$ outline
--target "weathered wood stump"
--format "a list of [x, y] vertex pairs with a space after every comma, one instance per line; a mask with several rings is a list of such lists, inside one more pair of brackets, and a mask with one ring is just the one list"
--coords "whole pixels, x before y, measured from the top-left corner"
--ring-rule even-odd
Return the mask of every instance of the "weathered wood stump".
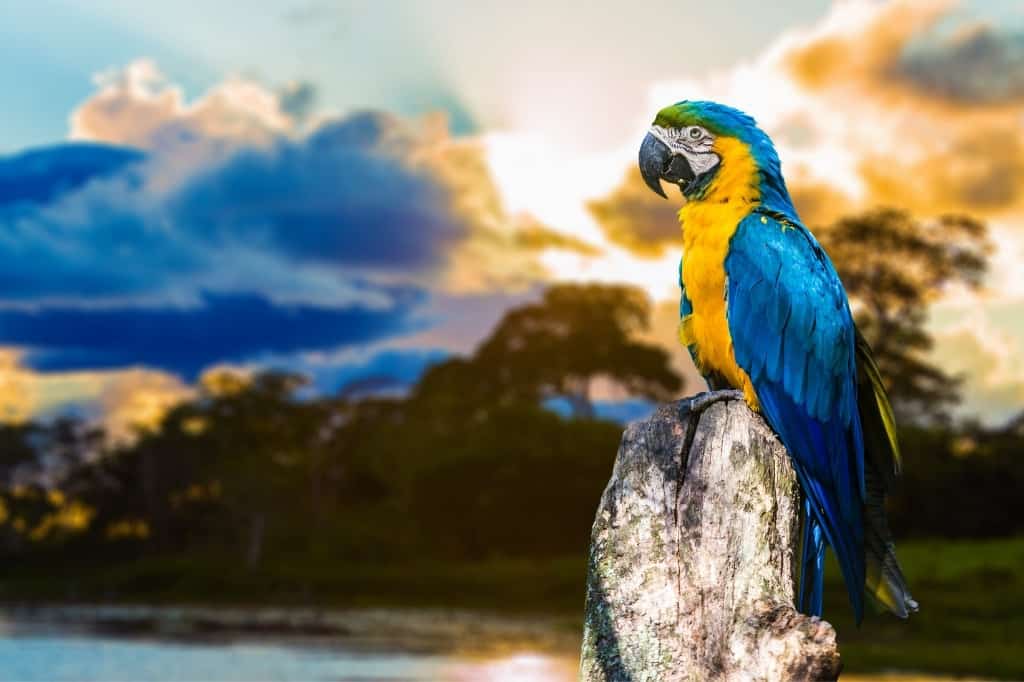
[[827, 622], [800, 614], [794, 608], [800, 534], [800, 494], [787, 453], [769, 427], [746, 406], [735, 391], [708, 394], [661, 407], [650, 419], [631, 423], [624, 433], [610, 481], [600, 502], [592, 532], [580, 680], [625, 682], [691, 680], [835, 680], [841, 667], [834, 630]]

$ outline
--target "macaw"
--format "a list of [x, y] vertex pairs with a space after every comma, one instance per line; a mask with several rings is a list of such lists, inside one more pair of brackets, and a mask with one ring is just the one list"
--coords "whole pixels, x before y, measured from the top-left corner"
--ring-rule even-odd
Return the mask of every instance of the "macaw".
[[810, 615], [821, 616], [825, 549], [829, 545], [837, 556], [858, 625], [863, 617], [865, 595], [903, 619], [917, 609], [899, 565], [884, 509], [885, 496], [901, 466], [892, 410], [871, 350], [854, 323], [845, 291], [831, 261], [810, 231], [801, 223], [788, 192], [773, 143], [748, 114], [712, 101], [682, 101], [659, 111], [639, 150], [639, 167], [647, 186], [665, 198], [661, 180], [678, 185], [686, 201], [678, 214], [684, 238], [680, 271], [680, 337], [712, 390], [728, 388], [740, 390], [749, 407], [763, 415], [789, 453], [803, 495], [800, 576], [797, 608]]

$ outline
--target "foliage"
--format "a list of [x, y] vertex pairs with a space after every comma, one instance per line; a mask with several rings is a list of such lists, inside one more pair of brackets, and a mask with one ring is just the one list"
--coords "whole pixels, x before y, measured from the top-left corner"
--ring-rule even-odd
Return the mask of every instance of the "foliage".
[[[38, 481], [57, 470], [60, 494], [90, 510], [90, 522], [66, 540], [70, 554], [111, 546], [124, 553], [165, 555], [230, 547], [250, 570], [283, 555], [374, 560], [407, 556], [469, 557], [550, 555], [585, 548], [592, 510], [609, 469], [620, 431], [616, 425], [589, 419], [564, 420], [541, 406], [546, 397], [571, 391], [589, 405], [588, 385], [597, 376], [605, 376], [640, 394], [666, 397], [681, 386], [664, 351], [632, 340], [648, 324], [649, 303], [639, 291], [613, 286], [560, 286], [551, 288], [541, 302], [511, 311], [473, 357], [451, 359], [429, 370], [406, 399], [340, 397], [301, 400], [302, 377], [273, 371], [247, 377], [225, 372], [203, 378], [198, 397], [171, 410], [156, 430], [142, 433], [135, 442], [100, 451], [101, 434], [70, 421], [5, 428], [0, 435], [8, 487], [14, 485], [13, 472], [29, 467]], [[22, 530], [13, 530], [8, 518], [6, 551], [20, 556], [35, 550], [24, 541], [52, 510], [32, 507], [24, 494], [18, 501]], [[31, 499], [46, 500], [45, 488]]]
[[[301, 377], [275, 371], [248, 377], [230, 372], [205, 377], [197, 397], [172, 409], [157, 428], [128, 443], [105, 445], [102, 432], [77, 419], [0, 425], [0, 552], [8, 562], [0, 593], [12, 598], [326, 602], [344, 605], [453, 605], [580, 611], [591, 516], [610, 473], [622, 427], [592, 418], [592, 386], [601, 379], [657, 401], [674, 397], [681, 387], [664, 350], [636, 341], [649, 322], [649, 303], [636, 289], [603, 285], [558, 285], [539, 301], [509, 312], [475, 354], [438, 363], [403, 398], [349, 394], [304, 400]], [[926, 225], [895, 211], [878, 211], [840, 221], [820, 233], [854, 302], [858, 323], [872, 342], [904, 420], [901, 435], [906, 471], [892, 499], [891, 519], [910, 582], [924, 609], [908, 625], [879, 621], [858, 632], [838, 614], [844, 657], [850, 670], [900, 666], [1020, 676], [1024, 674], [1009, 638], [1022, 627], [1021, 541], [902, 543], [905, 538], [970, 538], [1020, 535], [1024, 530], [1024, 415], [1001, 430], [953, 423], [944, 417], [957, 394], [957, 378], [925, 359], [931, 342], [925, 327], [927, 304], [950, 286], [977, 287], [984, 273], [987, 242], [980, 223], [950, 216]], [[572, 400], [575, 418], [565, 420], [542, 406], [555, 395]], [[829, 585], [829, 605], [846, 604], [838, 578]], [[862, 634], [881, 627], [885, 638]]]
[[650, 325], [650, 302], [641, 291], [624, 286], [560, 284], [549, 288], [540, 302], [510, 311], [480, 348], [474, 359], [484, 376], [490, 377], [498, 394], [507, 400], [535, 403], [554, 396], [568, 398], [576, 416], [592, 417], [591, 388], [596, 377], [604, 377], [623, 387], [629, 394], [662, 400], [674, 397], [682, 386], [681, 379], [671, 370], [668, 353], [660, 347], [637, 341], [635, 336]]
[[928, 305], [944, 292], [956, 286], [978, 288], [986, 271], [987, 254], [991, 249], [984, 224], [966, 216], [946, 215], [927, 223], [919, 221], [906, 212], [892, 209], [879, 209], [839, 220], [830, 226], [817, 230], [820, 241], [832, 259], [850, 297], [858, 326], [872, 347], [896, 409], [904, 418], [948, 420], [948, 408], [958, 400], [959, 379], [933, 363], [926, 356], [933, 343], [926, 329]]
[[[668, 397], [680, 384], [663, 353], [633, 340], [648, 321], [648, 302], [636, 290], [606, 286], [557, 286], [539, 302], [511, 311], [473, 356], [448, 360], [430, 368], [406, 398], [363, 397], [301, 398], [302, 377], [279, 372], [205, 377], [197, 397], [170, 410], [158, 428], [141, 434], [135, 442], [103, 448], [102, 433], [76, 420], [0, 426], [0, 552], [19, 557], [61, 550], [69, 555], [176, 556], [191, 552], [230, 551], [250, 571], [288, 556], [316, 562], [401, 560], [412, 557], [448, 560], [552, 556], [585, 550], [594, 507], [609, 474], [620, 432], [619, 425], [589, 418], [564, 419], [541, 406], [548, 396], [575, 391], [583, 394], [595, 376], [604, 376], [650, 396]], [[893, 500], [892, 517], [897, 536], [995, 536], [1021, 532], [1024, 507], [1014, 492], [1024, 486], [1023, 431], [917, 424], [903, 428], [906, 474]]]
[[[125, 445], [103, 446], [102, 433], [76, 420], [0, 426], [0, 550], [10, 565], [0, 588], [21, 598], [111, 598], [211, 600], [459, 605], [578, 610], [582, 603], [582, 572], [593, 512], [610, 473], [622, 427], [585, 416], [565, 419], [541, 406], [548, 396], [577, 392], [583, 402], [590, 384], [599, 376], [660, 400], [679, 388], [663, 354], [634, 340], [647, 323], [647, 301], [627, 288], [565, 286], [551, 290], [540, 302], [510, 312], [473, 356], [447, 360], [429, 369], [405, 398], [356, 395], [303, 399], [301, 377], [284, 373], [208, 377], [197, 396], [169, 412], [158, 428]], [[1018, 606], [1023, 589], [1000, 556], [971, 555], [973, 545], [903, 544], [902, 539], [997, 537], [1023, 533], [1024, 417], [1000, 430], [933, 420], [903, 424], [905, 475], [892, 499], [891, 520], [912, 586], [924, 609], [908, 630], [881, 624], [894, 643], [883, 651], [839, 620], [849, 667], [874, 668], [909, 651], [921, 667], [941, 668], [954, 659], [924, 642], [944, 641], [957, 656], [984, 639], [991, 651], [1006, 652], [1010, 645], [975, 614], [985, 612], [1018, 626], [1015, 616], [994, 599]], [[912, 282], [901, 295], [859, 304], [889, 317], [904, 334], [914, 330], [900, 315], [926, 302], [936, 289], [973, 271], [968, 263]], [[869, 289], [870, 267], [839, 265], [856, 297]], [[911, 373], [916, 366], [875, 339], [889, 365]], [[922, 397], [895, 387], [907, 404]], [[881, 261], [878, 277], [890, 277], [890, 264]], [[1019, 673], [1013, 663], [993, 672]], [[839, 253], [857, 253], [848, 243]]]

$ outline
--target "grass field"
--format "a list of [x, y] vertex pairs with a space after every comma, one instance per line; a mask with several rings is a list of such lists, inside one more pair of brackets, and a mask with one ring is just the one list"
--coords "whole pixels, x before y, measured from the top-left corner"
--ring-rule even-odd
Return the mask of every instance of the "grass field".
[[[0, 599], [10, 602], [41, 601], [72, 601], [265, 604], [333, 606], [455, 607], [511, 614], [542, 613], [564, 630], [579, 630], [582, 610], [586, 559], [575, 557], [547, 561], [507, 560], [457, 564], [426, 562], [380, 565], [284, 561], [248, 573], [229, 558], [203, 557], [136, 560], [129, 562], [57, 562], [44, 566], [8, 566], [0, 586]], [[837, 627], [846, 672], [853, 673], [900, 670], [1024, 680], [1024, 538], [983, 541], [920, 541], [900, 544], [899, 553], [915, 597], [921, 604], [921, 611], [905, 623], [889, 616], [869, 614], [859, 629], [854, 625], [836, 565], [828, 570], [825, 617]]]
[[897, 548], [914, 595], [922, 609], [906, 622], [887, 616], [869, 614], [859, 630], [854, 624], [835, 564], [830, 567], [825, 608], [826, 616], [839, 632], [841, 651], [848, 671], [871, 671], [894, 669], [977, 675], [1024, 680], [1024, 538], [963, 542], [940, 541], [903, 543]]

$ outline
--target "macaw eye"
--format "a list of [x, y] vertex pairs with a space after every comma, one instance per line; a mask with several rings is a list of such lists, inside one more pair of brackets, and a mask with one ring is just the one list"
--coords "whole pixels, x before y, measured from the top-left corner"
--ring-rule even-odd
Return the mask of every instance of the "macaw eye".
[[692, 140], [696, 140], [702, 137], [703, 132], [701, 128], [697, 126], [693, 126], [687, 129], [687, 133], [688, 137]]

